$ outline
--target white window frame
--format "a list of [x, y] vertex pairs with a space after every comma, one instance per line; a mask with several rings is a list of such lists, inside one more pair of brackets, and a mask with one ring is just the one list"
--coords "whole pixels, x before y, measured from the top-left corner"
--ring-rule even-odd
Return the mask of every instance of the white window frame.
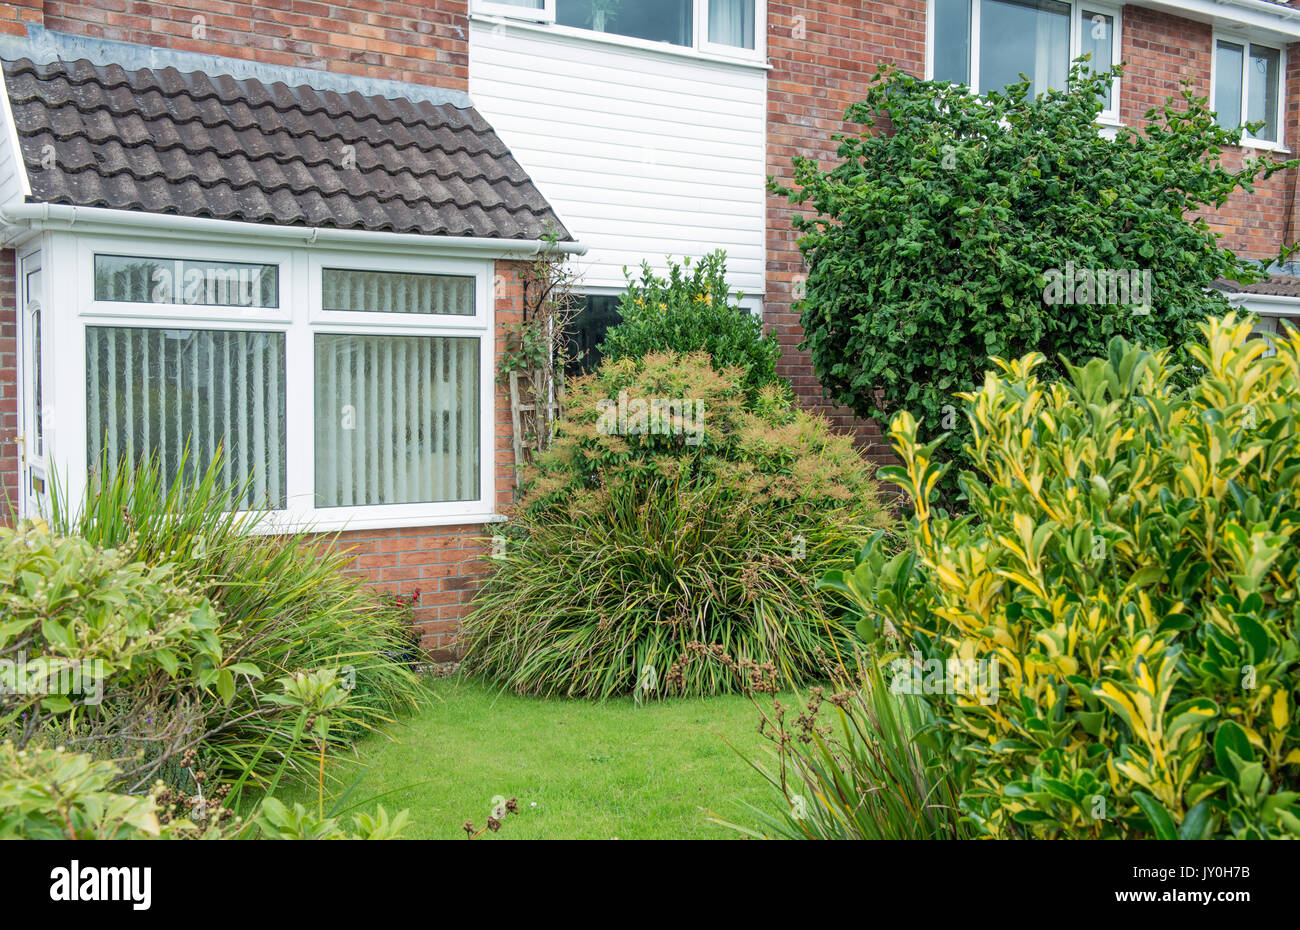
[[[1093, 3], [1082, 0], [1059, 0], [1070, 6], [1070, 62], [1082, 55], [1083, 10], [1113, 17], [1114, 27], [1112, 37], [1114, 63], [1122, 61], [1122, 8], [1109, 0]], [[981, 0], [971, 0], [971, 14], [968, 86], [975, 95], [983, 93], [979, 85], [980, 55]], [[933, 80], [934, 74], [935, 46], [936, 0], [928, 0], [926, 26], [925, 73], [926, 80]], [[1122, 80], [1116, 79], [1112, 83], [1111, 106], [1098, 115], [1098, 122], [1118, 125], [1119, 119]]]
[[712, 0], [694, 0], [695, 30], [695, 46], [699, 51], [710, 54], [747, 59], [760, 57], [765, 30], [765, 0], [752, 0], [755, 8], [754, 17], [754, 49], [749, 49], [736, 47], [709, 41], [709, 7]]
[[555, 6], [556, 0], [543, 0], [543, 9], [532, 9], [486, 0], [474, 0], [474, 8], [476, 12], [486, 15], [517, 19], [530, 22], [555, 23]]
[[739, 63], [758, 64], [766, 60], [766, 46], [767, 0], [752, 0], [755, 7], [755, 49], [744, 49], [708, 41], [708, 0], [694, 0], [692, 13], [693, 39], [691, 45], [680, 45], [559, 24], [556, 20], [555, 8], [556, 0], [546, 0], [545, 18], [540, 14], [544, 11], [531, 11], [486, 0], [472, 0], [472, 12], [476, 15], [499, 18], [517, 22], [521, 25], [544, 24], [545, 31], [565, 36], [632, 48], [712, 59], [732, 60]]
[[[86, 445], [87, 417], [85, 340], [87, 326], [268, 332], [284, 334], [286, 394], [285, 427], [286, 473], [286, 507], [268, 514], [258, 531], [281, 532], [310, 528], [324, 531], [485, 523], [494, 520], [495, 499], [494, 262], [490, 259], [439, 257], [357, 249], [279, 246], [266, 243], [218, 244], [186, 239], [53, 233], [49, 237], [54, 245], [44, 262], [47, 274], [60, 267], [59, 291], [47, 302], [43, 325], [51, 327], [49, 342], [62, 346], [57, 367], [66, 374], [53, 422], [46, 424], [47, 445], [60, 482], [74, 505], [83, 498], [89, 467]], [[479, 483], [477, 499], [467, 501], [338, 507], [315, 506], [315, 336], [319, 333], [392, 336], [466, 337], [479, 339]], [[95, 301], [92, 263], [96, 254], [275, 264], [279, 266], [279, 307], [273, 309]], [[322, 307], [321, 270], [326, 268], [469, 276], [474, 277], [475, 314], [463, 316], [381, 312], [325, 311]]]
[[1278, 97], [1276, 119], [1279, 139], [1275, 141], [1256, 138], [1244, 129], [1240, 146], [1280, 152], [1289, 152], [1285, 142], [1286, 124], [1285, 117], [1286, 111], [1287, 44], [1245, 32], [1215, 29], [1212, 34], [1211, 51], [1211, 82], [1209, 99], [1211, 107], [1215, 106], [1217, 95], [1218, 69], [1218, 46], [1220, 41], [1241, 45], [1243, 49], [1242, 85], [1240, 106], [1242, 125], [1249, 120], [1248, 111], [1250, 68], [1250, 46], [1257, 45], [1279, 52]]

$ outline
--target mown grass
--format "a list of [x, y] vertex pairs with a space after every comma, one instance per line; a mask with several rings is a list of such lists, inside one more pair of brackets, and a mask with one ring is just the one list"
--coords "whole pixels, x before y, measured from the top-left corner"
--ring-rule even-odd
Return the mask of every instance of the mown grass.
[[[343, 809], [365, 799], [362, 809], [372, 809], [376, 800], [391, 811], [409, 808], [413, 825], [405, 835], [413, 839], [463, 839], [466, 819], [482, 828], [497, 796], [518, 798], [520, 810], [490, 839], [732, 839], [737, 833], [707, 821], [706, 808], [738, 824], [753, 825], [756, 819], [745, 806], [771, 807], [775, 795], [726, 741], [751, 758], [763, 754], [764, 741], [756, 732], [758, 713], [744, 696], [670, 700], [635, 707], [631, 698], [600, 702], [515, 696], [475, 681], [451, 679], [431, 682], [428, 704], [420, 714], [390, 728], [388, 736], [369, 736], [357, 746], [362, 769], [338, 768], [336, 778], [346, 790], [366, 765], [365, 774], [339, 806]], [[316, 804], [315, 785], [280, 793], [284, 800]]]

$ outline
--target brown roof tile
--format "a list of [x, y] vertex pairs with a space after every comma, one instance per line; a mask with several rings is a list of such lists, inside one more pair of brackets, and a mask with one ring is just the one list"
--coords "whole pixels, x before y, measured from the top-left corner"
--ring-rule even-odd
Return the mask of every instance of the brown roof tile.
[[[32, 185], [30, 200], [284, 225], [301, 225], [454, 236], [537, 239], [553, 231], [564, 241], [572, 238], [500, 138], [473, 108], [332, 91], [165, 68], [127, 71], [117, 65], [97, 66], [85, 60], [37, 64], [26, 58], [3, 62], [20, 145]], [[48, 151], [54, 151], [54, 167], [42, 168]]]

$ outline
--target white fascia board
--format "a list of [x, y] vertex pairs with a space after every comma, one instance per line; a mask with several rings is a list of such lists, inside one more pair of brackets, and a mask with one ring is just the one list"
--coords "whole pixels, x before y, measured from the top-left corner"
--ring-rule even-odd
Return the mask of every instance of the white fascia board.
[[1231, 292], [1226, 295], [1230, 305], [1235, 308], [1244, 308], [1262, 316], [1300, 316], [1300, 297], [1259, 294], [1244, 292]]
[[58, 204], [16, 202], [0, 208], [0, 225], [6, 233], [25, 230], [121, 234], [123, 230], [148, 231], [180, 237], [238, 242], [263, 241], [302, 246], [318, 245], [360, 250], [470, 256], [505, 260], [526, 259], [548, 252], [572, 255], [585, 254], [587, 248], [579, 243], [427, 235], [319, 227], [298, 227]]
[[1265, 34], [1279, 41], [1288, 42], [1300, 40], [1300, 9], [1289, 8], [1262, 0], [1185, 0], [1181, 2], [1169, 2], [1165, 0], [1143, 0], [1138, 6], [1154, 9], [1184, 18], [1213, 24], [1225, 28], [1243, 29]]

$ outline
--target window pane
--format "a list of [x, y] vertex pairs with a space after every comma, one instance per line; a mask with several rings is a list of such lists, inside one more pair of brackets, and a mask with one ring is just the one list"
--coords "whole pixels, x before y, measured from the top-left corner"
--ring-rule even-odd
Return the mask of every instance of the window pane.
[[621, 321], [619, 309], [621, 297], [614, 295], [582, 295], [579, 299], [577, 311], [570, 326], [572, 337], [568, 354], [571, 361], [566, 367], [566, 374], [570, 376], [592, 372], [602, 359], [598, 347], [604, 340], [607, 330]]
[[754, 27], [755, 0], [709, 0], [709, 41], [718, 44], [747, 49], [755, 49]]
[[[1113, 15], [1091, 12], [1085, 9], [1081, 13], [1081, 53], [1090, 56], [1086, 66], [1089, 71], [1102, 72], [1110, 69], [1114, 64], [1114, 24]], [[1104, 95], [1104, 104], [1109, 111], [1113, 105], [1113, 88], [1108, 88]]]
[[[42, 329], [42, 312], [37, 306], [31, 310], [31, 381], [30, 388], [33, 400], [34, 454], [39, 457], [44, 454], [43, 431], [43, 412]], [[28, 304], [39, 304], [42, 292], [41, 288], [42, 274], [39, 268], [28, 273], [26, 277], [26, 300]]]
[[693, 45], [693, 0], [556, 0], [556, 20], [561, 25], [686, 46]]
[[325, 507], [477, 500], [480, 494], [479, 405], [479, 339], [473, 338], [322, 335], [315, 336], [315, 387], [316, 505]]
[[970, 84], [970, 44], [971, 10], [970, 0], [936, 0], [934, 7], [934, 59], [933, 80]]
[[1242, 79], [1244, 50], [1241, 45], [1223, 41], [1218, 41], [1216, 50], [1215, 71], [1215, 97], [1214, 104], [1219, 124], [1227, 129], [1236, 129], [1241, 123], [1241, 113]]
[[1265, 125], [1255, 134], [1254, 138], [1275, 142], [1279, 139], [1277, 119], [1280, 66], [1280, 50], [1252, 44], [1250, 48], [1250, 62], [1247, 82], [1248, 96], [1247, 101], [1248, 111], [1247, 122], [1265, 121]]
[[1054, 0], [981, 0], [980, 47], [980, 93], [996, 91], [1019, 81], [1021, 73], [1030, 78], [1030, 96], [1041, 94], [1050, 88], [1064, 88], [1068, 71], [1070, 39], [1070, 5]]
[[[251, 509], [267, 506], [281, 510], [285, 505], [285, 338], [279, 333], [103, 327], [86, 328], [88, 461], [91, 468], [137, 462], [156, 454], [166, 480], [194, 480], [205, 472], [219, 447], [224, 450], [223, 483], [237, 487], [252, 478], [241, 506]], [[179, 466], [188, 446], [189, 454], [184, 474]]]
[[323, 305], [324, 310], [461, 315], [473, 315], [475, 311], [475, 279], [471, 276], [456, 276], [377, 272], [341, 269], [322, 269]]
[[44, 455], [43, 436], [43, 408], [42, 345], [42, 310], [34, 309], [31, 313], [31, 337], [32, 343], [31, 358], [31, 386], [33, 402], [32, 406], [34, 423], [34, 455], [39, 456]]
[[278, 308], [278, 269], [275, 265], [107, 255], [96, 255], [94, 267], [94, 300], [259, 308]]

